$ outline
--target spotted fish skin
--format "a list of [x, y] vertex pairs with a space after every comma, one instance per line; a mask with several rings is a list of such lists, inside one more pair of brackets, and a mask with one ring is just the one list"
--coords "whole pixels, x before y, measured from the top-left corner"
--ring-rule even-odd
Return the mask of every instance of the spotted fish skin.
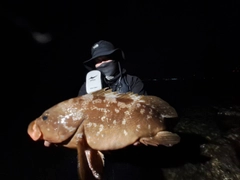
[[[44, 140], [45, 147], [53, 143], [62, 145], [69, 148], [84, 148], [84, 151], [91, 150], [96, 151], [117, 150], [133, 144], [137, 144], [141, 143], [147, 145], [151, 145], [156, 146], [160, 145], [171, 146], [180, 142], [180, 138], [178, 135], [168, 131], [166, 124], [167, 118], [177, 118], [177, 111], [165, 101], [160, 98], [155, 96], [139, 95], [132, 93], [121, 94], [116, 92], [113, 92], [109, 89], [104, 89], [99, 91], [66, 100], [55, 105], [47, 110], [39, 117], [30, 123], [28, 127], [28, 133], [33, 140]], [[87, 158], [88, 163], [93, 173], [95, 171], [88, 157]], [[94, 175], [96, 179], [100, 179], [98, 175]], [[81, 146], [81, 142], [85, 146]]]
[[122, 95], [122, 94], [113, 93], [109, 91], [103, 95], [95, 96], [88, 95], [91, 100], [88, 104], [88, 108], [84, 109], [84, 114], [88, 114], [89, 116], [87, 121], [84, 121], [84, 130], [88, 144], [94, 149], [101, 150], [112, 150], [122, 148], [141, 140], [141, 138], [152, 138], [159, 132], [166, 130], [165, 121], [164, 117], [172, 118], [176, 118], [177, 114], [175, 110], [167, 103], [161, 99], [157, 97], [153, 96], [141, 96], [131, 93]]

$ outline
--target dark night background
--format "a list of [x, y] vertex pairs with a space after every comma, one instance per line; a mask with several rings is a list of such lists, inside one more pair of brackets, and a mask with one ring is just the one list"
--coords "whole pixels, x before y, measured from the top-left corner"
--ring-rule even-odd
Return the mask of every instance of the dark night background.
[[[7, 127], [2, 125], [2, 159], [0, 176], [6, 179], [17, 177], [28, 179], [32, 179], [40, 166], [46, 166], [54, 169], [51, 163], [44, 164], [44, 158], [58, 159], [61, 154], [68, 150], [50, 150], [43, 147], [43, 143], [36, 143], [31, 141], [27, 134], [27, 125], [49, 107], [63, 100], [77, 96], [78, 91], [85, 78], [86, 70], [82, 67], [82, 62], [91, 56], [90, 51], [92, 44], [102, 39], [111, 41], [116, 47], [120, 47], [125, 52], [126, 60], [123, 64], [129, 73], [139, 76], [144, 82], [149, 93], [163, 98], [175, 107], [181, 116], [181, 111], [186, 107], [198, 105], [215, 103], [226, 104], [239, 104], [240, 60], [239, 50], [240, 46], [239, 10], [240, 4], [238, 0], [220, 1], [164, 1], [138, 1], [134, 0], [122, 1], [71, 1], [62, 0], [22, 1], [11, 0], [0, 3], [1, 27], [1, 39], [2, 95], [4, 100], [2, 106], [4, 106], [2, 123], [7, 123]], [[55, 165], [55, 173], [60, 171], [64, 175], [64, 168], [59, 165]], [[45, 175], [48, 171], [39, 173]], [[53, 180], [54, 175], [50, 174]]]

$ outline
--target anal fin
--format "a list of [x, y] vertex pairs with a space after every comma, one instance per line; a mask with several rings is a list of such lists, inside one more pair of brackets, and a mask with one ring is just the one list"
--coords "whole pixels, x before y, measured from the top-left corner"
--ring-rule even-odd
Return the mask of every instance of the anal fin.
[[103, 159], [103, 155], [98, 151], [91, 149], [89, 149], [85, 151], [86, 156], [88, 161], [89, 168], [91, 169], [92, 173], [95, 178], [95, 179], [99, 179], [100, 180], [102, 177], [103, 168], [103, 164], [104, 160]]
[[158, 132], [155, 136], [151, 137], [144, 137], [140, 138], [140, 140], [139, 141], [145, 145], [150, 145], [154, 146], [163, 145], [169, 147], [174, 145], [180, 142], [180, 138], [177, 134], [167, 131], [162, 131]]

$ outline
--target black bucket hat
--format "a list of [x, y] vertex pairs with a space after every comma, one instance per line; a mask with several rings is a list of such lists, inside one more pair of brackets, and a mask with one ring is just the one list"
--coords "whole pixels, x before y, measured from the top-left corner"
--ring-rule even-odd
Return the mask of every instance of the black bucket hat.
[[124, 59], [124, 55], [121, 49], [119, 48], [115, 48], [113, 44], [110, 42], [103, 40], [101, 40], [99, 41], [93, 45], [91, 49], [91, 53], [92, 57], [89, 59], [83, 62], [83, 64], [92, 66], [94, 62], [93, 60], [98, 57], [103, 56], [108, 56], [118, 52], [120, 52], [123, 59]]

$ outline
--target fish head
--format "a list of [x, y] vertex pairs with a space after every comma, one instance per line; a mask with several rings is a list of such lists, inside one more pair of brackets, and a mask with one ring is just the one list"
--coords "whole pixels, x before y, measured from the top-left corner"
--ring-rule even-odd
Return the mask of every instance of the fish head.
[[35, 141], [42, 140], [44, 140], [44, 146], [48, 146], [53, 143], [55, 144], [60, 143], [67, 141], [71, 138], [78, 128], [83, 120], [83, 114], [81, 110], [81, 108], [77, 108], [79, 104], [75, 101], [77, 100], [70, 99], [66, 101], [64, 101], [50, 108], [42, 113], [42, 115], [37, 118], [29, 124], [28, 129], [28, 133], [31, 138]]

